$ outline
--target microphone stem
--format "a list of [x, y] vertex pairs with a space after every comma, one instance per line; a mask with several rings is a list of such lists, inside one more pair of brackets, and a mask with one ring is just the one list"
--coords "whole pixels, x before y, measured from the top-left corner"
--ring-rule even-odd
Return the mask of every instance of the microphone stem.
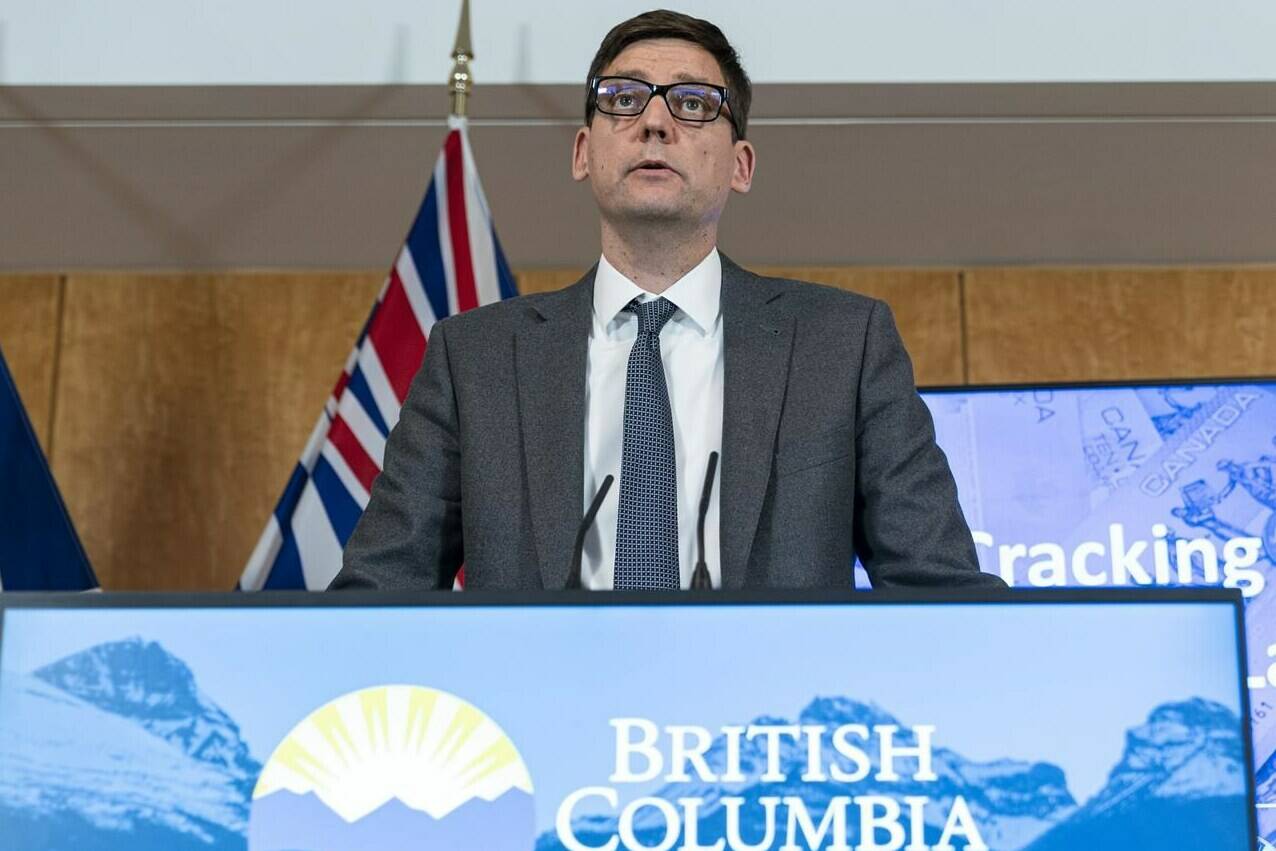
[[582, 572], [583, 552], [588, 531], [592, 525], [605, 497], [614, 481], [614, 476], [608, 474], [603, 481], [592, 501], [581, 523], [576, 537], [573, 555], [565, 590], [582, 590]]
[[716, 451], [710, 453], [708, 466], [702, 492], [700, 503], [697, 530], [698, 560], [692, 575], [690, 586], [692, 590], [712, 590], [712, 580], [706, 564], [706, 549], [704, 539], [704, 529], [710, 501], [719, 456]]

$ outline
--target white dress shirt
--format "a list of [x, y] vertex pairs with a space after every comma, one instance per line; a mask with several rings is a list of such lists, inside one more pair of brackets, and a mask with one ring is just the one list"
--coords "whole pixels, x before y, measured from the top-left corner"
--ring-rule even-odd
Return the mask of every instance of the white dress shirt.
[[[613, 589], [622, 452], [624, 406], [628, 359], [637, 334], [637, 315], [622, 309], [635, 298], [645, 301], [663, 297], [679, 308], [661, 331], [660, 346], [671, 406], [677, 476], [679, 552], [681, 587], [688, 588], [698, 555], [696, 535], [699, 507], [710, 452], [721, 452], [723, 416], [723, 340], [721, 314], [721, 260], [716, 248], [659, 297], [643, 290], [619, 272], [602, 256], [594, 281], [593, 311], [588, 350], [585, 410], [586, 415], [583, 514], [607, 475], [616, 477], [586, 538], [582, 568], [582, 587], [597, 590]], [[719, 532], [720, 463], [705, 523], [705, 558], [714, 588], [721, 587]]]

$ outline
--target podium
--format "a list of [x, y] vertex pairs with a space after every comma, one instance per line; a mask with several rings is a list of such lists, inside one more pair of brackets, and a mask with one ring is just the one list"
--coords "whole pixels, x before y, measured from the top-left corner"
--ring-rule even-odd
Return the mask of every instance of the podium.
[[1194, 589], [992, 592], [891, 596], [857, 593], [506, 594], [0, 595], [0, 835], [10, 849], [434, 849], [498, 851], [817, 849], [896, 851], [955, 848], [1030, 851], [1164, 849], [1240, 851], [1257, 843], [1239, 593]]

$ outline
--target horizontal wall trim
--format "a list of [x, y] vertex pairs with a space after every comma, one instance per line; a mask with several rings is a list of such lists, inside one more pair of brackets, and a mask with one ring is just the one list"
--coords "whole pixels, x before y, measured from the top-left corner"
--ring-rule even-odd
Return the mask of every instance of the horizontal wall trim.
[[[1276, 115], [1156, 116], [990, 117], [971, 116], [918, 117], [885, 116], [875, 117], [824, 117], [750, 118], [750, 127], [887, 126], [1032, 125], [1064, 124], [1077, 125], [1110, 125], [1133, 124], [1171, 125], [1182, 124], [1276, 124]], [[41, 128], [60, 129], [174, 129], [251, 128], [446, 128], [448, 119], [415, 118], [393, 119], [363, 119], [329, 118], [281, 119], [113, 119], [29, 120], [0, 120], [0, 130]], [[471, 127], [511, 128], [516, 127], [579, 127], [581, 122], [573, 119], [499, 118], [475, 118], [468, 121]]]
[[[1276, 115], [1276, 82], [1168, 83], [809, 84], [761, 84], [754, 87], [751, 119], [804, 118], [986, 118], [1259, 117]], [[335, 120], [410, 119], [445, 120], [450, 106], [443, 86], [382, 85], [308, 86], [0, 86], [0, 121], [307, 119]], [[583, 112], [583, 85], [479, 85], [470, 99], [470, 116], [476, 120], [552, 119], [578, 121]]]

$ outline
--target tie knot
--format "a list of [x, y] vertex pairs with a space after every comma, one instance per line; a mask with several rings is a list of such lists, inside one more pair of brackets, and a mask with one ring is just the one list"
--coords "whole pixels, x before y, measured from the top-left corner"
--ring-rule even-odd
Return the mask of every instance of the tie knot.
[[677, 310], [677, 305], [662, 297], [657, 299], [643, 302], [635, 299], [625, 306], [625, 310], [635, 313], [638, 319], [638, 334], [660, 334], [663, 327]]

